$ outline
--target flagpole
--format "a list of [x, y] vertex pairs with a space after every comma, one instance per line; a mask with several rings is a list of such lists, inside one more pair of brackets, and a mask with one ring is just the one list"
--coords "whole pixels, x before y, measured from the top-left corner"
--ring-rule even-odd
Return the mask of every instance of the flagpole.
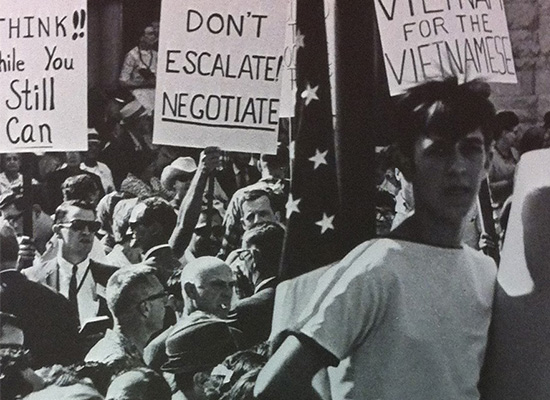
[[335, 0], [335, 43], [336, 127], [335, 142], [338, 183], [341, 204], [346, 204], [342, 209], [342, 220], [347, 228], [345, 241], [351, 245], [355, 245], [375, 236], [375, 218], [375, 134], [372, 128], [377, 98], [377, 81], [379, 77], [376, 60], [377, 44], [374, 3], [360, 0]]

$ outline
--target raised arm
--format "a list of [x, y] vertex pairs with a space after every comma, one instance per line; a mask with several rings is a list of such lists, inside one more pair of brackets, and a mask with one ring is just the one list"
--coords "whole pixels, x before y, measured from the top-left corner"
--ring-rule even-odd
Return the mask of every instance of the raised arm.
[[192, 179], [188, 190], [179, 208], [177, 223], [170, 239], [169, 243], [173, 250], [176, 257], [180, 258], [189, 244], [201, 212], [204, 193], [209, 176], [221, 165], [221, 150], [217, 147], [207, 147], [201, 153], [198, 167]]

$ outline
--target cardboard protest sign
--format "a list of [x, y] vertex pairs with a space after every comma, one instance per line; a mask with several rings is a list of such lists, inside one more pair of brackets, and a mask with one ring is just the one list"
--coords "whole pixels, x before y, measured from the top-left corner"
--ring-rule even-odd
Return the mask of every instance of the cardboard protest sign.
[[375, 4], [390, 94], [395, 95], [423, 81], [450, 76], [457, 76], [460, 83], [481, 77], [490, 82], [517, 83], [509, 34], [502, 0], [375, 0]]
[[255, 0], [243, 0], [228, 2], [209, 0], [165, 0], [162, 2], [156, 101], [153, 142], [159, 144], [201, 147], [216, 145], [225, 150], [272, 153], [276, 153], [277, 131], [281, 87], [279, 78], [284, 44], [286, 9], [276, 2]]
[[86, 0], [24, 0], [16, 1], [0, 0], [0, 152], [15, 152], [87, 150], [87, 65]]

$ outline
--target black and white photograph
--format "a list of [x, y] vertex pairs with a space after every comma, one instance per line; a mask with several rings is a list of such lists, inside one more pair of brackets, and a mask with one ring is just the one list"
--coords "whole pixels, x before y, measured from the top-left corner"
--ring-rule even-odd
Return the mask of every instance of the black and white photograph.
[[0, 0], [0, 399], [13, 400], [550, 400], [550, 0]]

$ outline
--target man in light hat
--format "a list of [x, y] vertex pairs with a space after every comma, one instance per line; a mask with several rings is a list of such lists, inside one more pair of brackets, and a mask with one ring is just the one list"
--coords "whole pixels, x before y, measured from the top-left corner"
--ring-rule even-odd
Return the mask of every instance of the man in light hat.
[[195, 161], [192, 157], [179, 157], [163, 169], [160, 179], [163, 188], [173, 195], [173, 199], [169, 203], [176, 209], [178, 209], [185, 195], [189, 189], [194, 174], [197, 169], [197, 165]]
[[112, 171], [115, 187], [120, 187], [121, 182], [126, 178], [129, 172], [139, 177], [155, 157], [152, 145], [144, 138], [151, 135], [152, 130], [144, 116], [145, 110], [137, 100], [133, 100], [122, 107], [119, 112], [120, 121], [114, 128], [111, 138], [104, 148], [101, 153], [100, 159], [107, 164], [108, 164]]
[[96, 174], [101, 180], [102, 186], [106, 194], [115, 190], [115, 188], [112, 173], [109, 167], [105, 164], [98, 161], [99, 155], [102, 148], [100, 138], [98, 132], [93, 128], [88, 128], [88, 151], [84, 153], [84, 161], [80, 164], [80, 168], [85, 171]]

